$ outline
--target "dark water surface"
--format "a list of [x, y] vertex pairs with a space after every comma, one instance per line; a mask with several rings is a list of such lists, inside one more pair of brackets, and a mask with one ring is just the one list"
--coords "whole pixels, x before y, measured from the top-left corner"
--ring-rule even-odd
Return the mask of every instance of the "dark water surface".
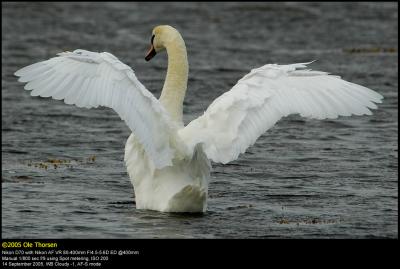
[[[398, 238], [398, 22], [398, 3], [106, 3], [2, 3], [2, 238], [231, 238], [235, 237], [270, 238]], [[160, 54], [148, 64], [144, 59], [153, 27], [160, 24], [171, 24], [180, 30], [187, 44], [190, 66], [189, 88], [184, 106], [186, 123], [200, 115], [215, 98], [228, 90], [251, 69], [269, 63], [283, 64], [316, 60], [312, 68], [337, 74], [348, 80], [376, 90], [386, 98], [374, 115], [321, 121], [304, 119], [296, 115], [284, 119], [260, 138], [257, 143], [236, 161], [228, 165], [215, 164], [209, 188], [209, 208], [204, 215], [184, 215], [135, 210], [134, 193], [123, 162], [124, 144], [130, 133], [128, 128], [111, 109], [104, 108], [87, 110], [45, 98], [31, 97], [13, 75], [16, 70], [28, 64], [47, 59], [64, 50], [82, 49], [111, 52], [134, 69], [138, 78], [158, 97], [166, 71], [166, 54]]]

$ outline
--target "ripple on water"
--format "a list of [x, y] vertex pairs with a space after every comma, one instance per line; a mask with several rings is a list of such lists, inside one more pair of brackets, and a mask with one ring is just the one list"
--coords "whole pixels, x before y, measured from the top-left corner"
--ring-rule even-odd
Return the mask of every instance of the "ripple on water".
[[[28, 3], [5, 3], [3, 27], [2, 120], [2, 238], [321, 238], [398, 238], [398, 232], [398, 69], [397, 52], [384, 51], [370, 52], [378, 41], [380, 49], [398, 48], [397, 17], [398, 7], [396, 3], [355, 3], [350, 10], [343, 4], [317, 5], [309, 3], [217, 3], [210, 5], [160, 3], [156, 5], [143, 2], [139, 5], [128, 3], [51, 3], [39, 6]], [[385, 98], [373, 115], [321, 121], [306, 119], [293, 115], [283, 119], [266, 133], [238, 160], [226, 165], [215, 164], [209, 187], [208, 211], [203, 214], [175, 214], [135, 209], [134, 193], [123, 162], [124, 144], [131, 132], [110, 108], [87, 109], [68, 106], [59, 101], [29, 96], [13, 75], [15, 70], [37, 61], [51, 57], [60, 51], [78, 48], [111, 52], [131, 66], [140, 80], [158, 98], [164, 80], [167, 57], [161, 55], [149, 65], [143, 61], [143, 50], [148, 41], [142, 39], [161, 18], [180, 29], [187, 45], [191, 71], [184, 108], [186, 123], [200, 115], [214, 99], [227, 90], [251, 69], [269, 63], [303, 62], [319, 58], [310, 68], [329, 72], [379, 91]], [[59, 8], [56, 25], [48, 20]], [[70, 160], [71, 163], [55, 163], [48, 160]], [[116, 14], [119, 20], [103, 20]], [[86, 15], [90, 9], [90, 23]], [[96, 155], [94, 162], [88, 159]], [[133, 31], [131, 25], [137, 25]]]

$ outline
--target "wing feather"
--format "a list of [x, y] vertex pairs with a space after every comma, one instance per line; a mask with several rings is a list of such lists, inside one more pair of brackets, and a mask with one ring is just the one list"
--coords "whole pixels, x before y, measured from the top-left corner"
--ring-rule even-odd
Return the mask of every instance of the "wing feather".
[[124, 120], [143, 146], [149, 157], [153, 162], [156, 168], [161, 168], [172, 164], [172, 160], [176, 149], [176, 126], [170, 119], [167, 113], [159, 102], [139, 81], [130, 67], [120, 61], [113, 55], [105, 52], [99, 53], [82, 50], [76, 50], [72, 52], [59, 53], [57, 57], [27, 66], [15, 72], [15, 75], [20, 77], [18, 81], [27, 83], [24, 88], [28, 90], [32, 90], [31, 95], [35, 96], [48, 97], [59, 100], [64, 100], [65, 103], [88, 108], [103, 106], [112, 108]]
[[320, 71], [304, 70], [309, 62], [289, 65], [267, 65], [253, 70], [242, 78], [231, 90], [223, 94], [212, 103], [203, 115], [189, 123], [185, 128], [179, 131], [179, 135], [188, 143], [189, 148], [193, 150], [196, 145], [200, 143], [209, 158], [216, 162], [227, 163], [235, 159], [257, 140], [257, 138], [274, 125], [280, 119], [291, 114], [299, 114], [304, 117], [318, 119], [334, 119], [339, 116], [362, 115], [372, 115], [371, 109], [377, 109], [376, 103], [381, 103], [382, 96], [368, 88], [342, 80], [339, 76], [335, 76]]

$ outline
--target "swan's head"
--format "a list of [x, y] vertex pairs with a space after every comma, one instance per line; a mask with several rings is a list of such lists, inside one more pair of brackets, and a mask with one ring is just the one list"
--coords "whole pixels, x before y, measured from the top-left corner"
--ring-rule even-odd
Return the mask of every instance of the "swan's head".
[[145, 57], [145, 60], [148, 61], [154, 57], [157, 53], [162, 51], [164, 50], [170, 45], [178, 40], [183, 40], [179, 32], [174, 28], [168, 25], [162, 25], [155, 27], [152, 32], [151, 43], [151, 44], [150, 48]]

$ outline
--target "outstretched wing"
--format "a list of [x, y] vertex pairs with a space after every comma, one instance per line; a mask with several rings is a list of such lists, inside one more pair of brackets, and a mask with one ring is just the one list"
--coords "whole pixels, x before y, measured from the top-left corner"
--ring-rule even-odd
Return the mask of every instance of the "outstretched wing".
[[99, 53], [82, 50], [76, 50], [72, 52], [59, 53], [57, 57], [25, 67], [15, 72], [15, 76], [20, 76], [19, 82], [28, 82], [24, 88], [32, 91], [31, 96], [51, 97], [58, 100], [63, 100], [67, 104], [73, 104], [79, 107], [91, 108], [101, 106], [109, 107], [115, 110], [126, 123], [141, 143], [157, 169], [172, 164], [171, 159], [173, 158], [174, 150], [170, 140], [174, 128], [161, 104], [139, 81], [130, 67], [121, 62], [114, 56], [106, 52]]
[[234, 160], [250, 146], [254, 144], [258, 137], [270, 128], [280, 119], [291, 114], [299, 114], [304, 117], [318, 119], [332, 119], [342, 116], [372, 114], [370, 110], [378, 108], [374, 103], [381, 103], [382, 96], [374, 91], [359, 85], [345, 81], [339, 77], [330, 75], [324, 72], [304, 70], [308, 62], [299, 64], [283, 65], [269, 64], [253, 70], [242, 78], [233, 88], [216, 99], [208, 108], [203, 115], [189, 123], [185, 128], [179, 131], [180, 136], [184, 138], [192, 148], [199, 143], [203, 143], [203, 148], [209, 158], [216, 162], [227, 163]]

